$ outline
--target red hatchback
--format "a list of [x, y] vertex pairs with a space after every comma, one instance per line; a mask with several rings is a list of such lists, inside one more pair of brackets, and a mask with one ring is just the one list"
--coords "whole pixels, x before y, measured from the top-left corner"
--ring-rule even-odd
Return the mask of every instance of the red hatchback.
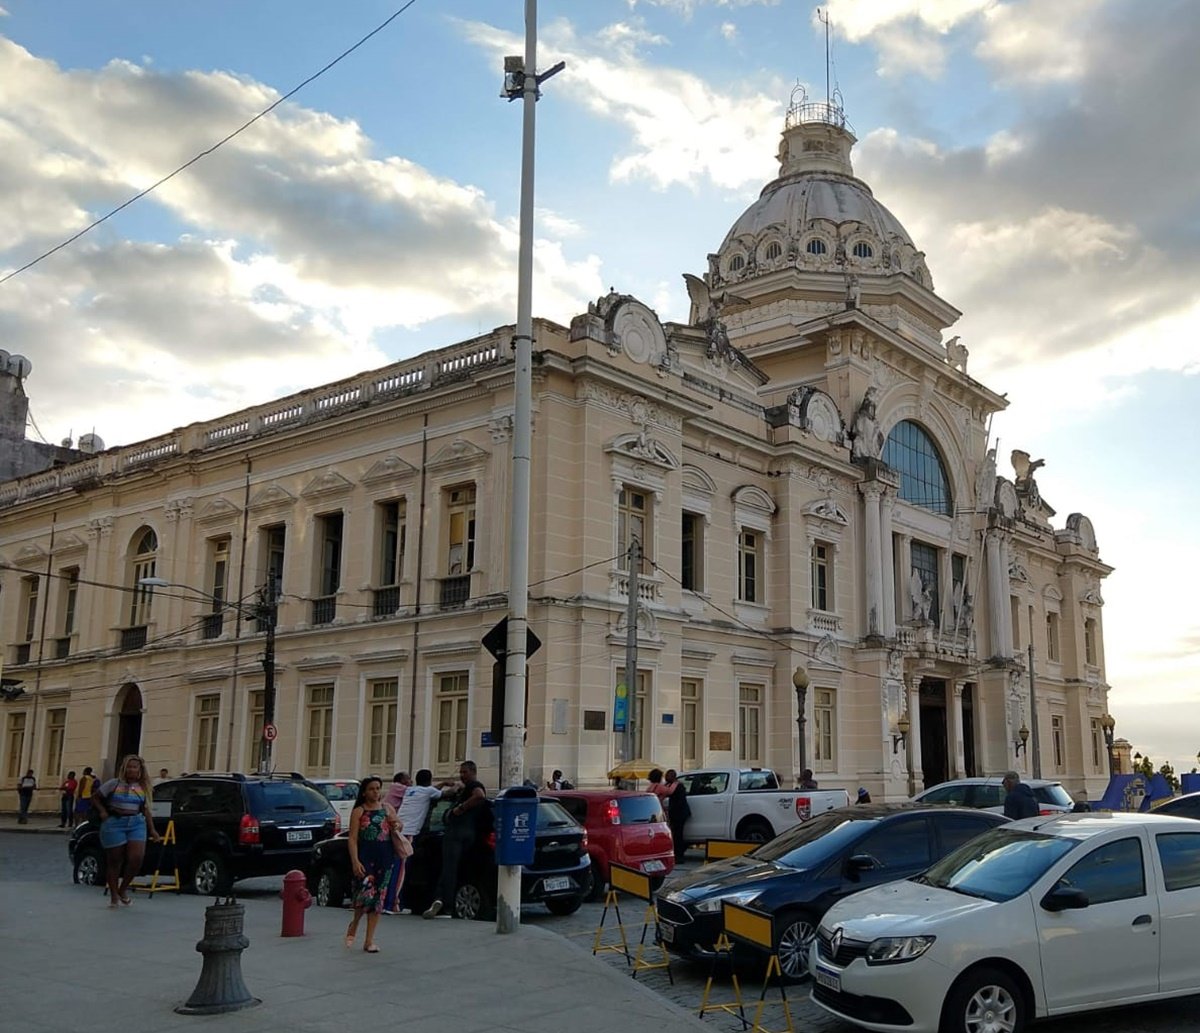
[[675, 864], [672, 837], [658, 798], [648, 793], [609, 789], [572, 789], [543, 792], [543, 796], [556, 799], [588, 833], [588, 849], [594, 873], [592, 900], [601, 897], [608, 878], [610, 861], [638, 870], [653, 877], [660, 878], [671, 872]]

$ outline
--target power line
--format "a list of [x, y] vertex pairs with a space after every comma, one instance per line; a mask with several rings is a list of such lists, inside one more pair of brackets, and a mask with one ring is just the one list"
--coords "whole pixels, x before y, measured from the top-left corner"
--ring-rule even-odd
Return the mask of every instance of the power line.
[[178, 175], [203, 158], [211, 154], [244, 131], [340, 62], [385, 28], [414, 4], [417, 0], [409, 0], [377, 26], [323, 67], [234, 130], [172, 171], [63, 241], [21, 266], [0, 277], [0, 284], [4, 283], [73, 243], [92, 230]]

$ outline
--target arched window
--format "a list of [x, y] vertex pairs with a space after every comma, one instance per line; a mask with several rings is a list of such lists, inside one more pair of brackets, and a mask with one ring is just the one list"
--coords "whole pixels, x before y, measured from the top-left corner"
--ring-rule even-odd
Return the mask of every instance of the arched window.
[[914, 422], [905, 420], [897, 424], [888, 435], [882, 454], [883, 462], [901, 474], [900, 499], [942, 515], [951, 516], [953, 504], [951, 489], [942, 458], [936, 446], [924, 429]]
[[141, 585], [142, 579], [156, 577], [156, 556], [158, 548], [157, 536], [153, 529], [146, 528], [135, 536], [131, 544], [131, 563], [132, 585], [129, 627], [139, 627], [149, 623], [153, 591], [151, 587]]
[[782, 253], [782, 248], [779, 242], [774, 241], [769, 243], [765, 251], [765, 258], [769, 261], [775, 260], [781, 257]]
[[740, 255], [736, 255], [729, 261], [729, 270], [732, 272], [737, 272], [742, 270], [745, 266], [745, 258]]
[[813, 255], [823, 255], [827, 253], [827, 248], [824, 242], [818, 238], [813, 238], [808, 241], [806, 248], [807, 253]]
[[853, 256], [860, 259], [868, 259], [873, 257], [873, 250], [869, 244], [863, 241], [858, 241], [853, 247]]

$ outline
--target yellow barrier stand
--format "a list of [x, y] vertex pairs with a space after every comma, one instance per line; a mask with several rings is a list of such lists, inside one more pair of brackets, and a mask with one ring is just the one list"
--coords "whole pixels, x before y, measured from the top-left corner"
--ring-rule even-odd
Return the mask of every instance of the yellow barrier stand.
[[[181, 884], [177, 858], [177, 843], [174, 822], [169, 820], [164, 834], [157, 865], [149, 884], [132, 883], [130, 888], [150, 894], [166, 891], [181, 892]], [[158, 883], [163, 867], [162, 863], [168, 848], [171, 849], [172, 868], [168, 870], [173, 871], [173, 882]]]
[[[742, 1024], [742, 1029], [746, 1030], [748, 1026], [745, 1014], [738, 977], [733, 967], [732, 944], [723, 930], [713, 945], [714, 954], [710, 964], [708, 977], [706, 981], [698, 1016], [702, 1019], [707, 1011], [720, 1011], [730, 1014], [736, 1013]], [[731, 981], [734, 993], [734, 1000], [721, 1002], [710, 1002], [710, 995], [715, 976], [717, 965], [722, 963], [729, 965]]]
[[[639, 972], [656, 969], [665, 968], [672, 986], [674, 981], [670, 965], [670, 957], [660, 933], [653, 889], [650, 878], [638, 870], [610, 862], [609, 887], [600, 924], [597, 928], [593, 946], [593, 955], [603, 950], [621, 951], [632, 968], [632, 976], [636, 979]], [[646, 907], [642, 929], [636, 954], [631, 958], [629, 946], [621, 920], [617, 902], [619, 893], [624, 893], [645, 901]], [[621, 944], [602, 945], [601, 938], [603, 924], [610, 905], [615, 910], [621, 938]], [[646, 957], [647, 948], [658, 945], [662, 955], [662, 961], [651, 961]], [[654, 943], [650, 945], [645, 944], [646, 934], [652, 925], [654, 929]]]
[[705, 863], [741, 856], [754, 849], [761, 844], [736, 840], [710, 839], [705, 841]]
[[[772, 916], [725, 901], [723, 905], [724, 930], [727, 936], [766, 951], [769, 955], [762, 988], [751, 1027], [751, 1033], [773, 1033], [761, 1024], [764, 1010], [769, 1004], [781, 1006], [788, 1033], [795, 1033], [778, 958], [774, 949]], [[765, 997], [772, 978], [776, 978], [780, 996], [779, 1002], [768, 1002]]]
[[[606, 951], [619, 952], [623, 954], [628, 964], [632, 964], [626, 936], [621, 919], [618, 898], [618, 893], [611, 881], [605, 895], [604, 907], [599, 924], [596, 929], [593, 944], [593, 955]], [[610, 908], [615, 912], [617, 929], [620, 935], [620, 942], [607, 944], [602, 943], [603, 930]]]

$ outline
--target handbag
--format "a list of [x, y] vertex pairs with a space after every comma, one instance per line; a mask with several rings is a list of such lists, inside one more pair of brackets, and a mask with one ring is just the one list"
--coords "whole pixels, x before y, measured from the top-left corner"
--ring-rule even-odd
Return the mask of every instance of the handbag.
[[410, 841], [400, 833], [393, 831], [391, 835], [393, 846], [397, 856], [400, 860], [405, 860], [413, 854], [413, 848]]

